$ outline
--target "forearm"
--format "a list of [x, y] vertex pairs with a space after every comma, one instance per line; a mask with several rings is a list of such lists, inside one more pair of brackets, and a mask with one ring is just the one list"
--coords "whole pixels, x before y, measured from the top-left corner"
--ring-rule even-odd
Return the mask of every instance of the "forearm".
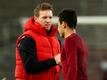
[[25, 70], [28, 74], [33, 74], [41, 72], [51, 68], [52, 67], [56, 65], [55, 59], [54, 58], [45, 60], [43, 61], [39, 61], [35, 58], [37, 57], [33, 57], [36, 56], [36, 55], [29, 52], [26, 52], [26, 50], [22, 49], [19, 48], [20, 55], [24, 66]]

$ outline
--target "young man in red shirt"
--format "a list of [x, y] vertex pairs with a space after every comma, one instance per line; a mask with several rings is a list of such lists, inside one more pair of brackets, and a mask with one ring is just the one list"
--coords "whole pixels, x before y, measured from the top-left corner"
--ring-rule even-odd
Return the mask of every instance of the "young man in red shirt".
[[88, 80], [87, 73], [87, 64], [88, 50], [86, 44], [82, 38], [76, 33], [77, 20], [77, 16], [75, 11], [74, 10], [66, 9], [62, 11], [61, 11], [58, 16], [59, 23], [58, 24], [58, 29], [60, 36], [64, 38], [64, 42], [61, 53], [62, 68], [62, 72], [64, 80]]

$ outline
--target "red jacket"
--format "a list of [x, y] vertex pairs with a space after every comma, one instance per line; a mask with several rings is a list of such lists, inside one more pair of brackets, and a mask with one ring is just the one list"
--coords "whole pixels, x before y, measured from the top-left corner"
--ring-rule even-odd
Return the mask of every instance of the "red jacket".
[[31, 37], [32, 37], [36, 44], [37, 54], [36, 52], [37, 58], [40, 61], [45, 60], [51, 58], [52, 58], [57, 54], [60, 52], [60, 46], [58, 41], [56, 37], [55, 36], [56, 32], [56, 28], [53, 26], [52, 25], [51, 30], [52, 30], [49, 36], [47, 34], [45, 30], [38, 22], [34, 22], [34, 18], [31, 18], [26, 24], [24, 28], [24, 32], [18, 39], [16, 45], [16, 64], [15, 77], [18, 78], [16, 77], [20, 78], [20, 80], [24, 79], [27, 80], [59, 80], [59, 69], [60, 69], [58, 65], [40, 73], [34, 75], [30, 74], [26, 74], [26, 72], [25, 71], [20, 57], [19, 54], [18, 50], [17, 45], [20, 41], [22, 38], [22, 37], [27, 35]]

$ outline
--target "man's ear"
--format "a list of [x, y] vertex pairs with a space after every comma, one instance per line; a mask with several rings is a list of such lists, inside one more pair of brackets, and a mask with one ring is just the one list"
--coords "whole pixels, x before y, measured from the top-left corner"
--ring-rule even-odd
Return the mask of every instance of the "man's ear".
[[64, 21], [62, 21], [62, 24], [65, 29], [67, 27], [67, 23]]
[[34, 20], [36, 20], [36, 16], [34, 14]]
[[34, 14], [34, 19], [36, 22], [37, 18]]

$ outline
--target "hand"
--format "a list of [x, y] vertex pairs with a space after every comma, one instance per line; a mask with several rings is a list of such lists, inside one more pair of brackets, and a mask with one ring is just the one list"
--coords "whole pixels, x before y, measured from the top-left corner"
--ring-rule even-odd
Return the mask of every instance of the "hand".
[[55, 58], [56, 64], [61, 64], [60, 55], [60, 54], [56, 55]]

